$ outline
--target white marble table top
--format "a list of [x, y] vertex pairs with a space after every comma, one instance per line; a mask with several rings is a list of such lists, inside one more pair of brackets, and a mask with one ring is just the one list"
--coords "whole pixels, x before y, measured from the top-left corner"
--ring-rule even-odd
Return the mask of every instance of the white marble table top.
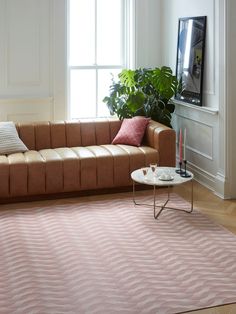
[[181, 177], [176, 171], [177, 168], [173, 167], [157, 167], [155, 174], [154, 175], [150, 167], [145, 167], [147, 170], [147, 174], [145, 177], [142, 170], [142, 168], [136, 170], [131, 173], [131, 176], [132, 180], [139, 183], [148, 185], [163, 186], [178, 185], [192, 180], [194, 176], [191, 172], [187, 170], [187, 173], [191, 176], [186, 178], [185, 177]]

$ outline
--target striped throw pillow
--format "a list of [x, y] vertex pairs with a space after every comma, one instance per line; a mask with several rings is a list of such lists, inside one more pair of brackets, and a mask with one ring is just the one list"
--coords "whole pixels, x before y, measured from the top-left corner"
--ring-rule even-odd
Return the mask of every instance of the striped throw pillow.
[[28, 149], [19, 137], [14, 123], [10, 121], [8, 122], [0, 122], [0, 155], [6, 155], [19, 152], [24, 152], [28, 150]]

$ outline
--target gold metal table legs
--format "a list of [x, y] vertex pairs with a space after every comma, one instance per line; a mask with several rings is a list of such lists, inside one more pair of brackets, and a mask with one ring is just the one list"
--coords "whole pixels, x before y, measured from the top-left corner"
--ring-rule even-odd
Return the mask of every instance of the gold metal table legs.
[[[135, 205], [138, 205], [149, 206], [153, 207], [154, 213], [154, 218], [157, 219], [163, 210], [166, 209], [180, 210], [185, 212], [190, 213], [193, 211], [193, 180], [191, 180], [191, 201], [190, 208], [191, 209], [187, 210], [181, 208], [171, 207], [168, 206], [168, 202], [170, 201], [170, 188], [171, 184], [167, 186], [167, 198], [163, 205], [157, 205], [156, 202], [156, 185], [153, 185], [153, 204], [138, 203], [136, 200], [135, 196], [136, 192], [135, 187], [135, 181], [133, 181], [133, 201]], [[157, 208], [160, 208], [159, 211], [156, 211]]]

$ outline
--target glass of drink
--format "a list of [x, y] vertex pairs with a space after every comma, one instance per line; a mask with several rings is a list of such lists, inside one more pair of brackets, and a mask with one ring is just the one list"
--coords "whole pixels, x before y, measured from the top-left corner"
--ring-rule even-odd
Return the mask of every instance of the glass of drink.
[[144, 168], [146, 167], [142, 168], [141, 168], [144, 178], [144, 180], [146, 180], [148, 171], [148, 168]]
[[151, 170], [153, 174], [153, 176], [156, 176], [157, 164], [155, 163], [151, 163], [150, 166]]

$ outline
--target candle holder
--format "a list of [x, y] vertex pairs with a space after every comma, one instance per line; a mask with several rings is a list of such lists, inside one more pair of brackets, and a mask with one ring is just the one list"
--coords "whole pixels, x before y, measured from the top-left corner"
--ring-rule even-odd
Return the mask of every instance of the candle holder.
[[184, 178], [188, 178], [192, 176], [187, 172], [186, 168], [187, 164], [187, 160], [183, 160], [184, 166], [184, 171], [183, 169], [181, 174], [180, 172], [180, 176]]
[[180, 161], [179, 164], [179, 169], [175, 169], [177, 170], [175, 172], [181, 175], [185, 173], [185, 172], [182, 168], [182, 161]]

